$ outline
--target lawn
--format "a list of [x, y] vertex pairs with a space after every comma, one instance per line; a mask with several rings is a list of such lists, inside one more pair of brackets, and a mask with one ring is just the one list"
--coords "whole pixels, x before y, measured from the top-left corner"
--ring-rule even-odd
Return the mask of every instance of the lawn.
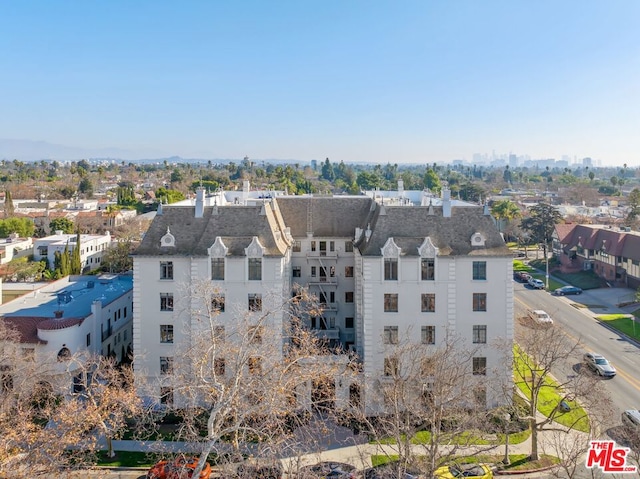
[[139, 467], [150, 468], [157, 460], [157, 455], [143, 452], [116, 451], [114, 458], [108, 458], [108, 452], [104, 451], [99, 454], [97, 465], [99, 466], [116, 467]]
[[[542, 454], [538, 461], [530, 461], [528, 455], [524, 454], [509, 455], [510, 465], [500, 465], [500, 470], [505, 471], [520, 471], [535, 470], [549, 467], [560, 462], [558, 457]], [[456, 462], [463, 464], [479, 463], [494, 464], [501, 464], [505, 455], [490, 455], [482, 454], [473, 456], [462, 456], [456, 457]], [[382, 465], [399, 460], [399, 456], [395, 455], [371, 455], [371, 461], [373, 466]], [[417, 461], [420, 461], [421, 456], [416, 456]]]
[[637, 340], [640, 340], [640, 322], [639, 324], [634, 320], [635, 312], [634, 316], [627, 314], [612, 314], [600, 315], [595, 318], [604, 323], [608, 326], [628, 336]]
[[[538, 411], [542, 414], [548, 417], [554, 412], [560, 402], [563, 398], [559, 389], [559, 385], [552, 378], [547, 376], [538, 396]], [[567, 427], [572, 427], [577, 430], [584, 432], [589, 432], [590, 428], [589, 422], [587, 414], [581, 406], [574, 401], [566, 401], [572, 409], [568, 412], [558, 412], [554, 417], [554, 421]], [[530, 381], [530, 372], [526, 366], [523, 358], [526, 358], [525, 353], [516, 346], [514, 352], [516, 363], [516, 367], [514, 373], [514, 379], [517, 386], [524, 396], [531, 399], [531, 392], [528, 381]]]

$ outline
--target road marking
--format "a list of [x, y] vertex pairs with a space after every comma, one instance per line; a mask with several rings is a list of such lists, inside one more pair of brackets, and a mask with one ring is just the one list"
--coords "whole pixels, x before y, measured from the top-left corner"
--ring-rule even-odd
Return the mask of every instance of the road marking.
[[[640, 380], [637, 380], [635, 377], [616, 367], [617, 374], [618, 374], [630, 383], [635, 389], [640, 390]], [[583, 349], [585, 350], [589, 349], [585, 345], [580, 339], [580, 337], [576, 337], [571, 334], [563, 328], [558, 328], [563, 334], [572, 340]], [[519, 298], [515, 298], [517, 302], [521, 304], [525, 309], [531, 309], [531, 307], [523, 300]], [[596, 343], [599, 339], [590, 336]], [[593, 320], [597, 322], [596, 318], [592, 318]], [[632, 364], [632, 366], [636, 366]]]

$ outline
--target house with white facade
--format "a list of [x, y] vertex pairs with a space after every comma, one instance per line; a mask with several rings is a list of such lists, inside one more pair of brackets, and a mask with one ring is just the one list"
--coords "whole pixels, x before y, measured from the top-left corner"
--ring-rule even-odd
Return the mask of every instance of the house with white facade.
[[35, 239], [33, 247], [34, 260], [39, 261], [46, 259], [50, 268], [54, 265], [56, 251], [62, 254], [67, 246], [70, 253], [78, 246], [80, 249], [80, 254], [82, 270], [84, 272], [96, 269], [100, 267], [104, 253], [111, 245], [111, 236], [108, 231], [102, 235], [80, 234], [80, 245], [76, 245], [77, 238], [77, 234], [66, 234], [59, 230], [57, 230], [54, 235]]
[[[176, 356], [178, 345], [190, 339], [183, 334], [192, 317], [176, 304], [196, 281], [212, 281], [223, 294], [225, 305], [235, 304], [251, 311], [253, 298], [281, 295], [274, 303], [285, 302], [296, 283], [309, 289], [324, 307], [320, 315], [308, 318], [307, 326], [331, 345], [336, 353], [359, 358], [361, 373], [350, 382], [337, 380], [333, 388], [336, 402], [349, 400], [355, 391], [367, 414], [376, 414], [385, 410], [374, 387], [389, 368], [383, 345], [390, 332], [419, 344], [438, 345], [453, 331], [475, 348], [476, 354], [468, 364], [469, 370], [489, 381], [510, 382], [513, 375], [510, 366], [504, 362], [504, 352], [494, 349], [496, 339], [513, 340], [513, 301], [512, 256], [500, 235], [487, 208], [451, 199], [447, 189], [442, 197], [423, 206], [404, 201], [385, 206], [366, 196], [283, 196], [248, 199], [224, 205], [209, 205], [201, 188], [193, 206], [162, 205], [134, 256], [134, 304], [134, 332], [135, 374], [140, 383], [159, 386], [145, 390], [152, 400], [161, 401], [169, 392], [160, 390], [163, 360]], [[482, 400], [488, 408], [504, 402], [503, 395], [487, 390]], [[227, 307], [220, 315], [233, 321], [232, 309]], [[273, 321], [286, 321], [287, 315], [277, 313]]]
[[[0, 305], [0, 321], [16, 331], [23, 353], [40, 361], [50, 363], [64, 357], [85, 353], [112, 357], [118, 362], [126, 361], [131, 353], [133, 314], [133, 281], [130, 275], [104, 275], [100, 276], [69, 276], [54, 282], [43, 284], [24, 295]], [[69, 367], [64, 361], [60, 361], [59, 368]]]
[[0, 264], [5, 264], [17, 258], [31, 255], [33, 252], [33, 243], [32, 238], [20, 238], [17, 233], [13, 233], [8, 237], [0, 240]]

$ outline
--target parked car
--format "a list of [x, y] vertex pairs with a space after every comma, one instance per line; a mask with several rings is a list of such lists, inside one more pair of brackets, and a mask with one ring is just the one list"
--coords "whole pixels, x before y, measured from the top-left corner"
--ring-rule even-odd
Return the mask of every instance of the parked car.
[[234, 477], [240, 479], [281, 479], [283, 475], [283, 468], [279, 462], [271, 462], [273, 463], [255, 464], [242, 464], [238, 466]]
[[553, 320], [548, 313], [543, 310], [532, 310], [534, 311], [529, 311], [529, 315], [536, 323], [546, 325], [553, 325]]
[[517, 281], [525, 283], [531, 278], [530, 274], [524, 271], [514, 271], [514, 279]]
[[437, 469], [434, 474], [434, 478], [441, 479], [455, 479], [459, 478], [474, 479], [491, 479], [494, 477], [491, 468], [485, 464], [473, 464], [469, 465], [454, 465], [444, 466]]
[[597, 374], [602, 377], [608, 377], [610, 378], [616, 376], [616, 370], [614, 366], [603, 356], [599, 354], [589, 352], [584, 354], [583, 358], [585, 363], [591, 370]]
[[544, 289], [545, 285], [543, 281], [539, 279], [531, 277], [528, 279], [528, 283], [532, 288], [537, 289]]
[[349, 464], [331, 461], [325, 461], [313, 465], [301, 467], [296, 477], [300, 479], [356, 479], [356, 468]]
[[[146, 477], [148, 479], [193, 479], [193, 473], [197, 467], [198, 457], [191, 457], [180, 455], [172, 461], [164, 460], [159, 461], [148, 470]], [[207, 462], [199, 475], [199, 479], [209, 479], [211, 475], [211, 465]]]
[[393, 463], [389, 463], [365, 469], [364, 474], [364, 479], [426, 479], [426, 475], [421, 473], [418, 471], [411, 468], [405, 468], [398, 475], [397, 465]]
[[557, 295], [561, 296], [566, 295], [578, 295], [582, 293], [582, 289], [578, 287], [568, 285], [562, 287], [555, 290], [554, 289], [554, 294]]
[[640, 433], [640, 411], [633, 409], [623, 411], [621, 419], [624, 426], [631, 431], [635, 433]]

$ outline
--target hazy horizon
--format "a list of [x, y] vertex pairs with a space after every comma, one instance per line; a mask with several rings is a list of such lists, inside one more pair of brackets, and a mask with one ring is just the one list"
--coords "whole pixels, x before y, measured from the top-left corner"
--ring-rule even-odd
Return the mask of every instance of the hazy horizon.
[[44, 142], [78, 150], [115, 150], [143, 157], [222, 158], [299, 158], [301, 162], [329, 157], [333, 162], [388, 163], [473, 162], [473, 154], [517, 154], [537, 159], [590, 158], [604, 165], [640, 166], [640, 28], [640, 2], [629, 0], [609, 3], [587, 0], [524, 2], [475, 1], [441, 2], [422, 0], [329, 2], [192, 1], [184, 3], [116, 0], [108, 3], [31, 0], [3, 4], [0, 53], [8, 70], [0, 78], [1, 138]]

